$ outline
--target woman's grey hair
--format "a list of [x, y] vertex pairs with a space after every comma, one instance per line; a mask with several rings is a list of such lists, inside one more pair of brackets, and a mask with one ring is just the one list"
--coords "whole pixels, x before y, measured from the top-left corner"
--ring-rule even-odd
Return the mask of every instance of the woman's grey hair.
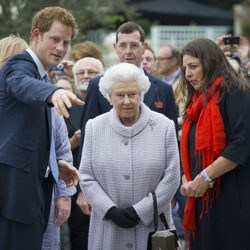
[[119, 63], [107, 69], [104, 74], [102, 78], [100, 79], [99, 86], [100, 91], [104, 97], [110, 101], [110, 97], [113, 85], [120, 82], [124, 82], [135, 81], [137, 84], [141, 93], [144, 94], [147, 92], [150, 86], [150, 82], [148, 78], [141, 69], [136, 66], [132, 64], [126, 63]]

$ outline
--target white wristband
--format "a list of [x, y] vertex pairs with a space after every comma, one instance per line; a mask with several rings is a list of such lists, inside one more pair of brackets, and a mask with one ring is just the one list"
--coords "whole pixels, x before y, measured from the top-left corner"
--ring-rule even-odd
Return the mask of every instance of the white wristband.
[[207, 174], [206, 170], [205, 169], [201, 171], [200, 176], [203, 181], [204, 179], [204, 181], [209, 183], [209, 188], [213, 188], [214, 180], [213, 182]]

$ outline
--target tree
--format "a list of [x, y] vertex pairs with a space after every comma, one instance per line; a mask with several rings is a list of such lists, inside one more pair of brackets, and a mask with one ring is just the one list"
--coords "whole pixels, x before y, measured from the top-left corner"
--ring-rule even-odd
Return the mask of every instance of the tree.
[[127, 0], [56, 0], [52, 1], [44, 0], [38, 0], [34, 1], [28, 0], [1, 0], [0, 7], [0, 39], [12, 33], [19, 33], [22, 37], [28, 41], [30, 32], [31, 20], [34, 14], [39, 10], [47, 6], [60, 6], [69, 10], [75, 17], [77, 21], [79, 30], [79, 34], [75, 41], [82, 41], [88, 37], [88, 32], [92, 30], [101, 30], [108, 31], [116, 28], [117, 23], [120, 23], [135, 16], [136, 12], [132, 8], [127, 5]]

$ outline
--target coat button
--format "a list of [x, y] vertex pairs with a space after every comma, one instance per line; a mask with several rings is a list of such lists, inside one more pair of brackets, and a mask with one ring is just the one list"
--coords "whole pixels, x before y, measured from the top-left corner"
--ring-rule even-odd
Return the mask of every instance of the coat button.
[[127, 146], [129, 142], [127, 140], [126, 142], [125, 140], [124, 145]]
[[124, 178], [127, 180], [131, 179], [130, 178], [130, 176], [128, 175], [124, 175]]
[[131, 243], [127, 243], [126, 245], [128, 249], [132, 249], [133, 248], [133, 244]]

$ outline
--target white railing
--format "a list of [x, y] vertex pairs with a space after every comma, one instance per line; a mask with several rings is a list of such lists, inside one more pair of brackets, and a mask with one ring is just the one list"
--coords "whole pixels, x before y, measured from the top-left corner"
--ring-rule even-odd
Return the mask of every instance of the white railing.
[[161, 47], [167, 44], [171, 44], [175, 45], [181, 49], [181, 48], [189, 42], [197, 38], [205, 37], [214, 40], [218, 37], [222, 35], [226, 34], [230, 31], [230, 27], [226, 26], [152, 26], [151, 29], [151, 36], [150, 43], [155, 52], [156, 51]]

